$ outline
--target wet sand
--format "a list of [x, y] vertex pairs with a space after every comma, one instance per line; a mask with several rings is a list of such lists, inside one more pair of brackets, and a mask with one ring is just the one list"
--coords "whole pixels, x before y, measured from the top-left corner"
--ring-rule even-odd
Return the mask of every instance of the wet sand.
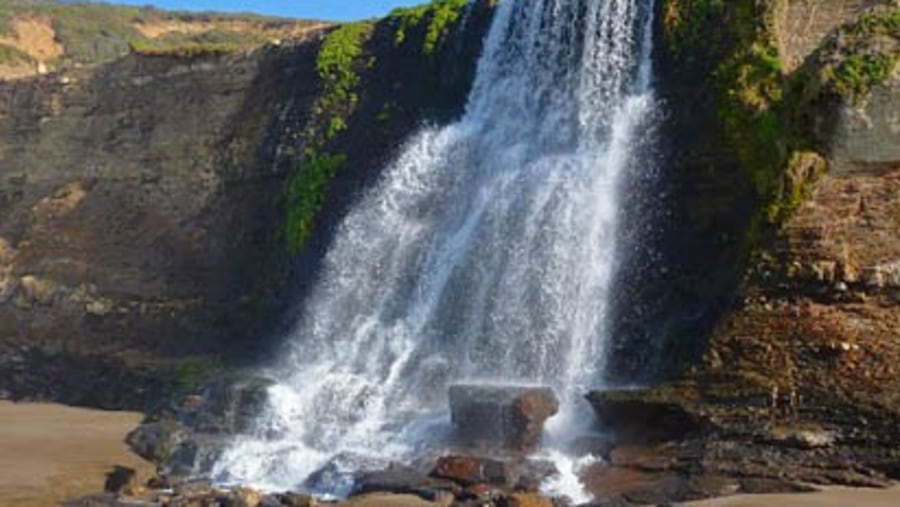
[[847, 488], [824, 488], [821, 492], [802, 494], [780, 495], [755, 495], [739, 496], [682, 504], [683, 507], [900, 507], [900, 488], [895, 488], [884, 490]]
[[138, 413], [110, 412], [80, 409], [50, 404], [17, 404], [0, 400], [0, 507], [45, 507], [57, 505], [60, 501], [102, 491], [106, 472], [117, 464], [135, 468], [141, 477], [148, 477], [153, 471], [153, 466], [130, 453], [123, 441], [126, 434], [137, 425], [143, 415]]

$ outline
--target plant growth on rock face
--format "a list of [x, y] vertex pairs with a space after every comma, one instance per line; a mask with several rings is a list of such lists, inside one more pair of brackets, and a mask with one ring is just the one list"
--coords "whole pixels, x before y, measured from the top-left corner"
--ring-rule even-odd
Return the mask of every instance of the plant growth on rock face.
[[394, 42], [398, 45], [403, 44], [406, 40], [410, 29], [421, 26], [423, 21], [428, 23], [425, 32], [422, 50], [427, 56], [433, 54], [451, 26], [458, 21], [467, 5], [469, 0], [433, 0], [431, 3], [415, 7], [394, 9], [389, 15], [389, 19], [396, 23], [396, 28], [394, 34]]
[[874, 86], [887, 81], [895, 74], [900, 58], [900, 8], [886, 12], [871, 12], [863, 15], [855, 22], [841, 28], [816, 54], [814, 60], [818, 68], [817, 74], [810, 79], [817, 79], [816, 90], [823, 89], [854, 102], [861, 100]]
[[361, 68], [374, 66], [374, 60], [364, 58], [364, 45], [371, 35], [374, 25], [368, 21], [342, 25], [331, 32], [324, 41], [319, 51], [316, 62], [316, 71], [321, 83], [321, 90], [313, 108], [313, 117], [304, 135], [306, 147], [299, 169], [289, 180], [286, 190], [286, 205], [285, 238], [290, 252], [297, 253], [303, 249], [312, 231], [316, 217], [324, 202], [326, 192], [333, 178], [346, 163], [346, 156], [340, 153], [331, 153], [324, 151], [326, 146], [347, 128], [347, 119], [359, 102], [358, 90], [361, 79], [359, 73]]
[[732, 151], [757, 202], [756, 210], [744, 240], [745, 253], [756, 247], [764, 230], [780, 227], [800, 205], [810, 185], [824, 169], [821, 164], [814, 164], [815, 171], [797, 170], [798, 161], [809, 161], [815, 147], [807, 125], [794, 121], [799, 104], [791, 86], [794, 77], [785, 74], [778, 49], [775, 16], [781, 7], [781, 0], [736, 0], [729, 2], [718, 0], [666, 0], [664, 7], [664, 31], [669, 48], [676, 58], [699, 58], [712, 53], [716, 63], [711, 73], [716, 100], [716, 120], [720, 128], [721, 141]]

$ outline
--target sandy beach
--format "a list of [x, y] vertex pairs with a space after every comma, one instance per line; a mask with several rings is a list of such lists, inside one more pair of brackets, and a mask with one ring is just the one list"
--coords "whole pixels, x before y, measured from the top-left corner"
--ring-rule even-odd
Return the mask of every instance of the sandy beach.
[[137, 425], [142, 416], [138, 413], [110, 412], [80, 409], [50, 404], [22, 404], [0, 401], [0, 506], [31, 507], [46, 507], [54, 505], [63, 500], [102, 491], [105, 473], [115, 464], [132, 467], [145, 476], [152, 472], [152, 465], [131, 454], [123, 442], [125, 434]]
[[755, 495], [739, 496], [682, 504], [683, 507], [900, 507], [900, 488], [895, 488], [883, 490], [848, 488], [823, 488], [822, 492], [803, 494], [777, 495]]

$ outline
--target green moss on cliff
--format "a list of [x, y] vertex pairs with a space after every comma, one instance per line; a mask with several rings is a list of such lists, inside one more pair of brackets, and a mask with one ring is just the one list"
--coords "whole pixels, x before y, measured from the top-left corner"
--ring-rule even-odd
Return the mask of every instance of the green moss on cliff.
[[358, 103], [358, 88], [360, 83], [359, 68], [362, 64], [373, 65], [374, 61], [362, 62], [363, 46], [371, 35], [374, 25], [368, 22], [345, 24], [332, 31], [325, 40], [319, 52], [316, 63], [316, 69], [322, 84], [322, 90], [314, 108], [314, 127], [320, 131], [309, 133], [310, 144], [317, 148], [346, 129], [346, 119]]
[[458, 21], [469, 0], [434, 0], [430, 3], [416, 7], [396, 9], [389, 14], [389, 19], [397, 24], [394, 34], [395, 44], [399, 45], [405, 42], [410, 29], [421, 26], [423, 22], [427, 22], [422, 49], [423, 53], [430, 55], [434, 53], [451, 26]]
[[302, 250], [310, 236], [316, 217], [324, 202], [324, 194], [331, 181], [337, 173], [346, 163], [346, 157], [342, 154], [326, 154], [313, 155], [302, 165], [300, 171], [291, 180], [287, 189], [287, 217], [285, 227], [285, 233], [289, 250], [295, 254]]
[[326, 146], [346, 130], [348, 118], [359, 103], [358, 91], [361, 81], [360, 71], [375, 64], [374, 59], [365, 57], [364, 45], [371, 35], [375, 25], [367, 21], [342, 25], [331, 32], [323, 42], [316, 59], [316, 70], [321, 83], [321, 90], [313, 109], [313, 117], [303, 139], [306, 149], [298, 170], [289, 180], [286, 191], [286, 207], [285, 236], [288, 249], [293, 254], [299, 253], [305, 246], [313, 229], [316, 218], [323, 205], [326, 193], [334, 177], [346, 163], [346, 155], [326, 151]]
[[816, 174], [809, 172], [802, 172], [809, 180], [791, 175], [800, 174], [790, 168], [799, 155], [814, 149], [806, 126], [794, 122], [796, 103], [790, 91], [790, 77], [785, 75], [778, 50], [774, 21], [776, 13], [781, 7], [779, 0], [735, 0], [727, 3], [716, 0], [665, 0], [664, 30], [670, 51], [677, 60], [694, 65], [689, 59], [704, 61], [703, 65], [711, 65], [711, 89], [715, 96], [716, 111], [714, 120], [722, 142], [733, 155], [745, 180], [745, 185], [755, 196], [756, 206], [743, 242], [746, 254], [757, 246], [764, 232], [779, 227], [800, 204]]

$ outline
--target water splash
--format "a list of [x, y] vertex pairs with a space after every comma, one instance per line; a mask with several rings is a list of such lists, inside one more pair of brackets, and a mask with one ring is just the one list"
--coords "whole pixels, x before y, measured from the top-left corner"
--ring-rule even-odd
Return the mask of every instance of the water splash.
[[[463, 119], [442, 129], [426, 129], [411, 138], [379, 182], [345, 218], [326, 257], [322, 272], [290, 338], [285, 361], [275, 369], [277, 381], [256, 434], [239, 438], [215, 466], [218, 478], [275, 489], [294, 488], [327, 463], [352, 468], [376, 457], [387, 460], [408, 457], [447, 429], [446, 386], [468, 378], [553, 385], [562, 400], [562, 413], [549, 425], [547, 441], [555, 445], [579, 433], [578, 422], [591, 420], [580, 397], [603, 378], [609, 329], [607, 325], [617, 263], [618, 195], [628, 172], [647, 170], [636, 147], [654, 108], [650, 60], [650, 0], [504, 0], [499, 3]], [[571, 473], [556, 488], [575, 489]], [[341, 486], [333, 481], [325, 488], [339, 492]]]

